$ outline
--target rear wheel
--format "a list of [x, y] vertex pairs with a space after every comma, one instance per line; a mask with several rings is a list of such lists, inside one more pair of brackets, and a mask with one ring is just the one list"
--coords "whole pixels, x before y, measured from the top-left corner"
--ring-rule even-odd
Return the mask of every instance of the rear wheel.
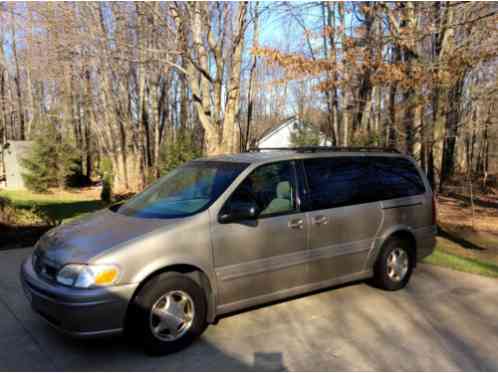
[[415, 261], [413, 250], [411, 246], [407, 241], [396, 238], [390, 238], [384, 245], [374, 267], [374, 283], [379, 287], [386, 290], [397, 290], [406, 286], [411, 276]]
[[189, 277], [179, 273], [166, 273], [158, 276], [149, 281], [140, 291], [134, 300], [130, 319], [128, 324], [132, 331], [131, 335], [142, 343], [147, 353], [154, 355], [161, 355], [177, 351], [184, 348], [193, 342], [206, 329], [206, 299], [203, 289], [193, 280]]

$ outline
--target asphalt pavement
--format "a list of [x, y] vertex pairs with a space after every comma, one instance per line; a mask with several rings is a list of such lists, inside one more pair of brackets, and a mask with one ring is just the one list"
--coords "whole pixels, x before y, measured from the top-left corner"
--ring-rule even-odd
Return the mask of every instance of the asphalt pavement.
[[361, 282], [335, 288], [243, 312], [221, 319], [217, 325], [209, 327], [203, 336], [188, 349], [172, 355], [161, 357], [147, 357], [140, 349], [120, 337], [92, 340], [76, 340], [60, 335], [32, 312], [24, 296], [19, 279], [19, 270], [22, 259], [29, 255], [32, 249], [19, 249], [0, 252], [0, 370], [42, 370], [157, 371], [168, 370], [181, 371], [312, 370], [414, 370], [498, 370], [498, 280], [427, 265], [418, 266], [407, 288], [396, 292], [385, 292]]

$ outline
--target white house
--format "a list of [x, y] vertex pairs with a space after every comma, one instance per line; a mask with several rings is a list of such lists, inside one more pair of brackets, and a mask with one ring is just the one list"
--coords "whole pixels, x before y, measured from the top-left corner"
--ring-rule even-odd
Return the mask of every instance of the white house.
[[24, 180], [23, 182], [22, 174], [24, 170], [21, 164], [21, 160], [28, 155], [34, 143], [30, 141], [9, 141], [8, 145], [4, 147], [3, 152], [4, 160], [5, 180], [2, 181], [2, 186], [8, 189], [25, 189]]
[[[293, 147], [291, 139], [291, 135], [299, 130], [299, 128], [303, 128], [303, 126], [307, 126], [311, 127], [311, 125], [299, 121], [296, 117], [292, 117], [284, 122], [265, 131], [256, 143], [258, 148], [280, 148]], [[320, 131], [319, 137], [320, 139], [319, 145], [324, 146], [331, 146], [331, 142], [326, 137], [324, 133]]]

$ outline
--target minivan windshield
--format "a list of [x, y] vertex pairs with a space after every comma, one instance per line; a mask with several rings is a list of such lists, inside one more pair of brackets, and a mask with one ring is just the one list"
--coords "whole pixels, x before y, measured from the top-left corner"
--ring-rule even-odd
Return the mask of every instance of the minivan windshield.
[[183, 217], [194, 214], [208, 208], [226, 189], [248, 165], [244, 163], [211, 161], [192, 161], [172, 171], [157, 181], [144, 191], [131, 199], [117, 209], [117, 213], [133, 217], [159, 219], [176, 218]]

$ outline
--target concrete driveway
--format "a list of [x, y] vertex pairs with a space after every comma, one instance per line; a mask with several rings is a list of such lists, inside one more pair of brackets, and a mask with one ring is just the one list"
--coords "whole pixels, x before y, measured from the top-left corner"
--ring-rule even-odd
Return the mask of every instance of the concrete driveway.
[[204, 370], [229, 371], [238, 370], [498, 370], [498, 281], [421, 264], [407, 289], [397, 292], [384, 292], [361, 283], [341, 287], [231, 316], [220, 320], [218, 325], [210, 327], [199, 341], [186, 350], [176, 354], [159, 358], [146, 357], [139, 348], [129, 345], [121, 338], [85, 341], [72, 340], [58, 334], [32, 313], [22, 292], [18, 277], [20, 262], [30, 253], [30, 249], [0, 252], [0, 370]]

